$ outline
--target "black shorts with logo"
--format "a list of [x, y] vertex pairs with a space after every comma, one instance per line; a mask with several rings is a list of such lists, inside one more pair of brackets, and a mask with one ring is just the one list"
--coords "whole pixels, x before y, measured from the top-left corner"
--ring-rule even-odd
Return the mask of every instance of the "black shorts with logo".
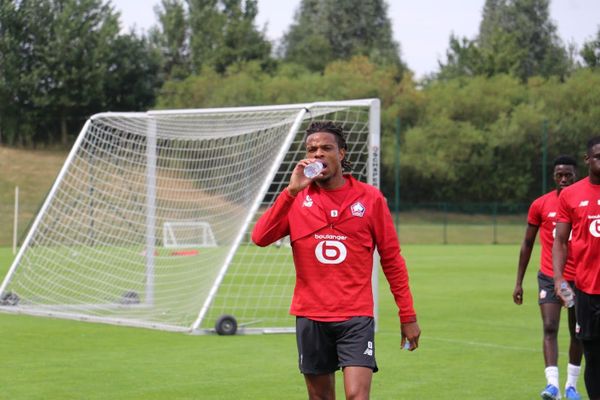
[[[538, 304], [552, 303], [557, 304], [562, 304], [560, 299], [556, 295], [554, 289], [554, 279], [544, 274], [539, 270], [537, 275], [538, 281]], [[573, 282], [569, 282], [573, 288]]]
[[370, 317], [354, 317], [346, 321], [338, 322], [321, 322], [302, 317], [296, 317], [296, 335], [298, 350], [300, 371], [304, 374], [327, 374], [348, 366], [358, 366], [370, 368], [376, 373], [378, 369], [375, 358], [374, 335], [374, 320]]
[[591, 295], [583, 292], [575, 288], [576, 301], [575, 302], [576, 318], [579, 329], [577, 333], [577, 338], [581, 340], [595, 340], [600, 339], [600, 295]]

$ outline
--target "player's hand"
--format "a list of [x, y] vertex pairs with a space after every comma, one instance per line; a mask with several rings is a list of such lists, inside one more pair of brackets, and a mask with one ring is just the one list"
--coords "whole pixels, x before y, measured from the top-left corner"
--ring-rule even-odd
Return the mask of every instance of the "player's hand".
[[522, 286], [518, 285], [516, 285], [514, 290], [513, 293], [513, 300], [515, 304], [520, 305], [523, 303], [523, 291]]
[[412, 322], [410, 323], [405, 323], [401, 324], [401, 348], [413, 351], [417, 349], [419, 345], [419, 339], [421, 332], [420, 328], [417, 322]]
[[555, 278], [554, 281], [554, 291], [556, 295], [560, 300], [563, 306], [567, 307], [567, 300], [564, 296], [560, 289], [563, 283], [564, 282], [570, 289], [570, 286], [566, 280], [564, 278], [560, 277], [561, 278]]
[[303, 159], [298, 162], [292, 173], [287, 189], [290, 195], [295, 196], [302, 190], [306, 187], [309, 186], [312, 180], [304, 176], [304, 168], [312, 162], [316, 161], [316, 159]]

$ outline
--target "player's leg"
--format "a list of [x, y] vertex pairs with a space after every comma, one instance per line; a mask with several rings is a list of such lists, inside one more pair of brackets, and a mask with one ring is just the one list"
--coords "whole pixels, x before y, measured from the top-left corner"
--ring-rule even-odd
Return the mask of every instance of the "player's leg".
[[546, 386], [541, 393], [541, 398], [550, 400], [560, 398], [558, 360], [558, 344], [557, 339], [560, 320], [561, 304], [554, 292], [554, 282], [552, 278], [545, 275], [540, 272], [538, 275], [538, 285], [539, 287], [538, 298], [543, 326], [543, 351], [545, 366], [545, 375], [547, 382]]
[[585, 361], [585, 366], [584, 379], [587, 392], [590, 400], [600, 400], [600, 295], [591, 295], [583, 292], [575, 288], [576, 294], [576, 316], [579, 329], [577, 336], [582, 342]]
[[371, 383], [372, 382], [373, 370], [366, 367], [348, 366], [343, 369], [345, 394], [347, 399], [356, 400], [365, 400], [369, 399]]
[[544, 303], [540, 305], [541, 314], [543, 325], [543, 350], [545, 363], [546, 367], [551, 366], [556, 366], [558, 358], [558, 344], [557, 340], [560, 318], [561, 305], [554, 303]]
[[586, 363], [584, 377], [587, 392], [590, 400], [600, 400], [600, 339], [594, 339], [592, 340], [583, 340], [583, 345]]
[[377, 366], [375, 358], [374, 333], [374, 322], [373, 318], [367, 317], [354, 317], [352, 319], [336, 324], [337, 338], [337, 351], [340, 365], [343, 369], [346, 399], [359, 400], [364, 400], [369, 399], [369, 396], [373, 372], [377, 372]]
[[328, 374], [304, 374], [306, 384], [309, 398], [309, 400], [335, 400], [335, 376], [333, 372]]
[[570, 337], [569, 352], [569, 362], [567, 368], [567, 378], [565, 386], [565, 395], [566, 399], [572, 399], [576, 400], [581, 398], [577, 391], [577, 385], [581, 367], [581, 363], [583, 352], [582, 342], [576, 337], [576, 325], [577, 327], [576, 318], [575, 307], [568, 308], [568, 321]]
[[306, 318], [298, 317], [296, 320], [296, 335], [298, 350], [299, 369], [304, 375], [306, 385], [309, 397], [309, 400], [335, 400], [335, 371], [339, 369], [335, 341], [335, 336], [330, 332], [329, 323], [314, 321]]

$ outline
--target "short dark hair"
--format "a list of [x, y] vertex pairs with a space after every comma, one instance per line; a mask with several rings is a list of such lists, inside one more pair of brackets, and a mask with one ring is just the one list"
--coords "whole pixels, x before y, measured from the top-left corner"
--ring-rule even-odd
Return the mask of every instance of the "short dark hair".
[[589, 139], [587, 143], [587, 147], [586, 148], [588, 153], [591, 152], [592, 148], [596, 145], [600, 144], [600, 135], [596, 136], [595, 136]]
[[575, 168], [577, 168], [577, 162], [575, 158], [571, 156], [567, 155], [560, 155], [554, 160], [553, 165], [555, 167], [558, 165], [570, 165], [574, 167]]
[[[347, 150], [347, 144], [344, 135], [345, 135], [342, 126], [332, 121], [328, 121], [315, 121], [311, 123], [308, 127], [305, 132], [305, 142], [310, 135], [319, 132], [325, 132], [333, 134], [335, 138], [337, 144], [340, 149]], [[351, 171], [351, 163], [344, 157], [341, 162], [342, 167], [344, 171]]]

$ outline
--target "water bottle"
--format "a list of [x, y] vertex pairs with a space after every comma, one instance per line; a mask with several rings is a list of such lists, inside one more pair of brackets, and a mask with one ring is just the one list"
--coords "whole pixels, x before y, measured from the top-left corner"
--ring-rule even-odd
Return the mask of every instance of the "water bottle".
[[323, 169], [324, 168], [324, 164], [318, 160], [307, 165], [304, 169], [304, 174], [307, 178], [311, 179], [319, 175]]
[[567, 282], [563, 281], [561, 284], [560, 289], [560, 293], [564, 298], [566, 307], [570, 308], [574, 306], [575, 303], [574, 298], [574, 294]]

